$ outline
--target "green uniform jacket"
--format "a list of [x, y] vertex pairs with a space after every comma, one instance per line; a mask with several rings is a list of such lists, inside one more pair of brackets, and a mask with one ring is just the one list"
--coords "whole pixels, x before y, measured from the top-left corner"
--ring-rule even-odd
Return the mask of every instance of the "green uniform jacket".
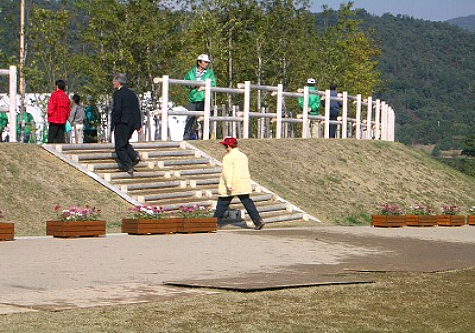
[[[314, 116], [319, 114], [318, 108], [319, 110], [320, 102], [321, 100], [319, 95], [310, 94], [309, 96], [308, 105], [309, 109], [310, 107], [310, 115]], [[301, 110], [303, 110], [303, 98], [299, 98], [298, 103]], [[315, 87], [309, 87], [309, 91], [317, 91]]]
[[[34, 120], [33, 116], [29, 113], [27, 112], [23, 112], [22, 115], [22, 119], [24, 122], [24, 133], [26, 134], [30, 134], [32, 129], [34, 126]], [[18, 136], [20, 134], [19, 121], [19, 114], [17, 114], [16, 117], [17, 132]]]
[[3, 112], [0, 112], [0, 134], [2, 133], [5, 128], [6, 127], [7, 127], [9, 121], [8, 118], [8, 114]]
[[[189, 102], [193, 102], [194, 103], [204, 101], [205, 96], [205, 92], [203, 91], [198, 91], [197, 88], [199, 87], [193, 87], [187, 86], [190, 90], [188, 96], [188, 98]], [[216, 82], [215, 78], [214, 73], [211, 69], [206, 69], [201, 77], [201, 81], [205, 81], [208, 79], [212, 80], [211, 81], [211, 86], [215, 87], [216, 86]], [[195, 65], [191, 70], [186, 73], [184, 79], [185, 80], [197, 81], [196, 76], [196, 71], [197, 67]]]

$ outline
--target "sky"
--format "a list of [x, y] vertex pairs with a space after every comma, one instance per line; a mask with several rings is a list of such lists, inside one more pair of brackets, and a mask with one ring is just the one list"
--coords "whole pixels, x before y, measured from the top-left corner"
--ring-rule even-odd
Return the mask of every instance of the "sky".
[[[413, 18], [434, 21], [445, 21], [454, 18], [475, 15], [475, 0], [353, 0], [353, 8], [363, 8], [368, 12], [380, 16], [385, 13], [390, 13], [394, 15], [402, 14], [414, 17]], [[337, 0], [312, 0], [312, 12], [322, 12], [322, 5], [326, 4], [329, 8], [338, 9], [341, 3], [345, 3], [349, 1]]]

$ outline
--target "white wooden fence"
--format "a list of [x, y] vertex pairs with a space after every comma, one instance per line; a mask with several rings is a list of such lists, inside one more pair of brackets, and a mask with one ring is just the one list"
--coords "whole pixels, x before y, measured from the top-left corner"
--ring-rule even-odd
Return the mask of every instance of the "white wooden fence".
[[[378, 99], [374, 100], [371, 96], [364, 99], [361, 95], [351, 96], [345, 91], [335, 98], [330, 96], [330, 90], [313, 92], [306, 87], [296, 92], [283, 92], [283, 85], [271, 86], [252, 85], [249, 81], [239, 84], [237, 88], [211, 87], [211, 81], [207, 80], [203, 82], [171, 79], [166, 75], [154, 79], [154, 84], [161, 84], [161, 105], [158, 111], [160, 118], [160, 139], [168, 142], [168, 117], [172, 115], [195, 115], [203, 118], [202, 139], [207, 141], [211, 136], [218, 137], [216, 123], [221, 122], [226, 123], [230, 122], [234, 125], [232, 135], [244, 138], [250, 138], [250, 118], [259, 118], [261, 125], [266, 119], [275, 123], [275, 130], [271, 137], [283, 138], [283, 125], [296, 124], [301, 127], [302, 138], [310, 138], [310, 121], [316, 121], [320, 123], [323, 130], [323, 137], [329, 138], [329, 124], [336, 124], [339, 128], [339, 137], [343, 139], [349, 138], [375, 140], [394, 141], [395, 133], [395, 117], [393, 109], [385, 102]], [[309, 94], [318, 94], [327, 101], [334, 100], [342, 102], [341, 115], [337, 121], [329, 120], [329, 113], [330, 103], [325, 103], [324, 115], [312, 116], [305, 112], [294, 118], [285, 117], [283, 110], [284, 98], [295, 98], [304, 97], [304, 110], [308, 109], [307, 103]], [[205, 95], [204, 111], [174, 111], [168, 109], [169, 95], [169, 89], [172, 84], [203, 86]], [[212, 93], [239, 94], [243, 95], [242, 111], [233, 112], [232, 116], [226, 115], [219, 116], [216, 104], [212, 109], [211, 100]], [[275, 112], [251, 111], [251, 95], [252, 91], [269, 91], [276, 99]], [[11, 66], [8, 70], [0, 69], [0, 75], [9, 75], [11, 100], [17, 101], [17, 71], [16, 66]], [[8, 110], [0, 110], [0, 112], [9, 112], [9, 124], [15, 124], [17, 105], [10, 103]], [[355, 118], [349, 117], [349, 103], [355, 104]], [[17, 142], [16, 130], [10, 132], [10, 141]], [[265, 135], [264, 131], [258, 130], [255, 136], [262, 139]]]
[[[9, 75], [9, 93], [11, 101], [17, 101], [17, 66], [10, 66], [9, 69], [0, 69], [0, 75]], [[0, 110], [0, 112], [7, 112], [9, 115], [9, 124], [14, 124], [16, 123], [16, 113], [17, 107], [16, 103], [9, 103], [9, 108], [4, 110]], [[14, 125], [9, 126], [14, 129], [10, 131], [10, 142], [17, 142], [17, 133]]]
[[[249, 81], [239, 84], [237, 88], [212, 87], [209, 79], [205, 81], [192, 81], [176, 79], [172, 79], [165, 75], [161, 77], [157, 77], [152, 81], [156, 84], [161, 84], [161, 103], [159, 111], [161, 122], [161, 141], [168, 141], [168, 117], [172, 115], [192, 115], [203, 117], [202, 140], [207, 140], [211, 137], [210, 122], [234, 122], [240, 124], [241, 132], [238, 137], [249, 138], [250, 132], [250, 118], [270, 119], [275, 123], [275, 138], [283, 138], [282, 128], [284, 123], [293, 123], [302, 125], [302, 138], [309, 138], [310, 121], [321, 122], [325, 139], [329, 137], [329, 124], [337, 124], [340, 130], [340, 138], [344, 139], [349, 138], [373, 140], [394, 141], [395, 133], [395, 119], [394, 110], [385, 102], [378, 99], [374, 100], [371, 96], [363, 99], [361, 95], [351, 96], [346, 92], [341, 93], [338, 97], [330, 97], [330, 90], [313, 92], [306, 87], [297, 92], [284, 92], [282, 83], [276, 86], [266, 86], [252, 85]], [[312, 116], [304, 112], [296, 118], [286, 118], [283, 114], [283, 104], [284, 98], [304, 98], [304, 110], [308, 109], [307, 103], [309, 94], [318, 94], [327, 101], [333, 100], [342, 102], [341, 115], [336, 122], [329, 119], [330, 103], [325, 103], [325, 110], [324, 115]], [[170, 85], [186, 85], [203, 86], [205, 94], [204, 111], [173, 111], [168, 109]], [[232, 116], [218, 116], [216, 112], [212, 113], [211, 99], [212, 93], [243, 94], [243, 104], [242, 111]], [[251, 112], [251, 92], [258, 90], [271, 92], [276, 98], [275, 112]], [[356, 114], [355, 118], [350, 118], [348, 112], [350, 102], [355, 105]], [[215, 138], [217, 136], [215, 125], [213, 131]], [[258, 132], [258, 138], [262, 135]]]

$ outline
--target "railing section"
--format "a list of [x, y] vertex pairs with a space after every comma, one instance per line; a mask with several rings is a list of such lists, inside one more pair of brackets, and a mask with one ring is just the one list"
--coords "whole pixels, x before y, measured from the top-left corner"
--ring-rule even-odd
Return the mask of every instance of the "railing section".
[[[310, 138], [310, 122], [315, 121], [323, 126], [323, 138], [329, 138], [330, 124], [338, 125], [339, 137], [343, 139], [350, 138], [372, 140], [394, 141], [395, 133], [395, 119], [394, 110], [385, 102], [378, 99], [375, 100], [370, 96], [363, 100], [362, 95], [351, 96], [345, 91], [336, 97], [330, 97], [330, 90], [312, 92], [306, 87], [296, 92], [284, 92], [282, 83], [276, 86], [254, 85], [248, 81], [238, 84], [236, 88], [212, 87], [210, 80], [202, 81], [193, 81], [172, 79], [165, 75], [161, 77], [156, 77], [153, 82], [162, 86], [162, 92], [159, 110], [155, 110], [161, 118], [161, 141], [168, 141], [168, 117], [172, 115], [194, 115], [203, 118], [202, 139], [207, 140], [212, 136], [217, 139], [217, 122], [232, 122], [233, 126], [230, 132], [235, 136], [246, 139], [250, 137], [250, 118], [259, 118], [257, 137], [262, 138], [266, 135], [262, 125], [266, 119], [276, 123], [274, 137], [279, 139], [284, 137], [283, 129], [285, 124], [299, 124], [302, 128], [301, 132], [302, 138]], [[308, 98], [309, 94], [317, 94], [327, 101], [334, 100], [342, 103], [341, 116], [336, 120], [330, 120], [330, 103], [325, 103], [324, 115], [312, 116], [306, 110], [294, 118], [284, 117], [283, 108], [285, 98], [304, 98], [304, 110], [308, 109]], [[204, 86], [205, 96], [204, 111], [189, 111], [185, 110], [175, 111], [168, 109], [170, 85], [189, 85]], [[233, 108], [233, 115], [219, 115], [217, 105], [211, 106], [212, 93], [243, 94], [243, 111], [237, 111]], [[251, 113], [251, 92], [257, 90], [270, 92], [276, 99], [275, 112], [265, 112], [261, 110]], [[349, 107], [350, 103], [355, 105], [355, 118], [349, 117]], [[239, 124], [240, 129], [237, 131], [235, 124]], [[366, 112], [366, 119], [362, 118]], [[209, 125], [213, 121], [213, 126]]]

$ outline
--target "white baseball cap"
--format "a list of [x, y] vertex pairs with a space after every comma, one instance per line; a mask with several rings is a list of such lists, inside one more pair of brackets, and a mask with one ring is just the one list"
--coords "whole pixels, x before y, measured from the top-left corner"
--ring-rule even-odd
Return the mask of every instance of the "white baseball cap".
[[204, 61], [208, 63], [212, 62], [211, 61], [208, 56], [207, 54], [200, 54], [197, 59], [199, 61]]
[[316, 80], [312, 78], [310, 78], [307, 80], [307, 84], [315, 84], [316, 82]]

